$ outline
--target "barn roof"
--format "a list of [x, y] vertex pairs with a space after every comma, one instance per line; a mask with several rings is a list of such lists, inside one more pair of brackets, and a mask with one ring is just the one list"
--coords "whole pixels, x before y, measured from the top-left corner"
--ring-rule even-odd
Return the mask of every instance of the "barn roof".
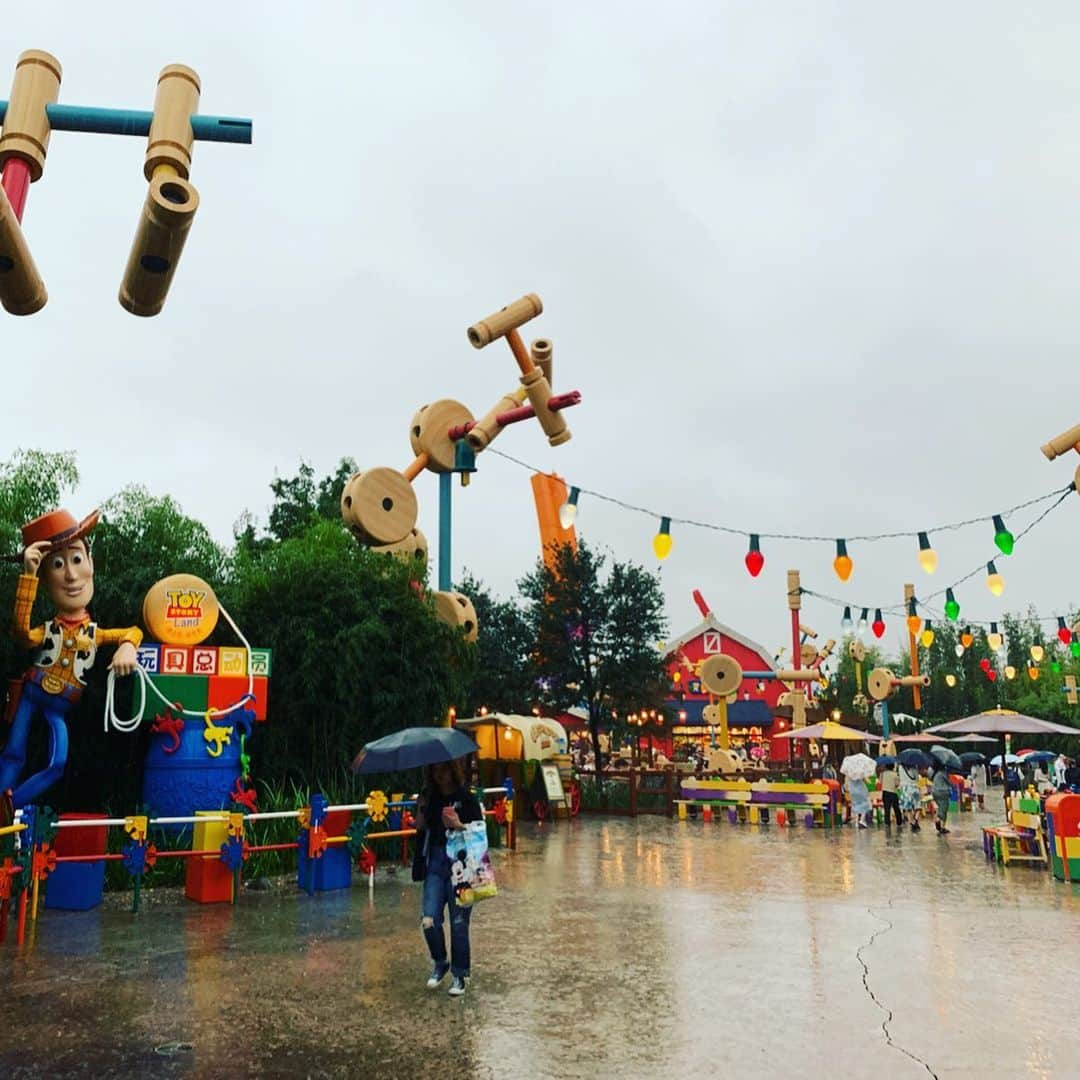
[[700, 623], [674, 640], [667, 643], [665, 656], [672, 655], [689, 642], [709, 630], [715, 631], [759, 655], [768, 671], [777, 671], [769, 650], [740, 634], [731, 628], [722, 624], [711, 612]]

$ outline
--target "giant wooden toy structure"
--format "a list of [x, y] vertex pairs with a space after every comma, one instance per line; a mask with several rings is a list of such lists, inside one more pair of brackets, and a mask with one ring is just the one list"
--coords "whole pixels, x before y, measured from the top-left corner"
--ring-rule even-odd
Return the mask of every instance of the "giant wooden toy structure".
[[712, 697], [710, 705], [704, 710], [704, 717], [709, 726], [719, 729], [719, 748], [726, 751], [730, 748], [726, 706], [745, 678], [764, 682], [777, 680], [791, 687], [780, 699], [781, 703], [792, 708], [793, 727], [805, 727], [808, 686], [826, 679], [820, 667], [828, 657], [835, 642], [829, 641], [821, 653], [805, 639], [814, 633], [800, 624], [801, 590], [799, 571], [788, 572], [788, 606], [792, 617], [793, 655], [806, 663], [803, 667], [773, 671], [745, 671], [734, 657], [723, 654], [712, 655], [702, 662], [699, 675], [702, 684]]
[[47, 303], [47, 292], [21, 228], [30, 184], [42, 178], [51, 135], [54, 130], [142, 136], [149, 136], [143, 168], [149, 187], [119, 292], [120, 305], [133, 314], [150, 317], [161, 312], [199, 202], [199, 193], [189, 179], [194, 140], [250, 144], [253, 124], [247, 119], [197, 115], [201, 85], [197, 73], [185, 66], [172, 63], [159, 74], [153, 113], [58, 104], [62, 72], [59, 60], [43, 50], [29, 50], [19, 55], [9, 100], [0, 104], [0, 164], [4, 168], [0, 188], [0, 303], [13, 315], [31, 315]]
[[[1042, 452], [1050, 462], [1074, 449], [1080, 455], [1080, 423], [1052, 439], [1041, 447]], [[1074, 486], [1077, 492], [1080, 493], [1080, 465], [1078, 465], [1074, 477]]]
[[504, 394], [478, 421], [464, 404], [452, 399], [441, 399], [421, 407], [411, 419], [409, 435], [414, 458], [403, 471], [381, 466], [353, 474], [342, 492], [341, 505], [343, 519], [356, 538], [371, 549], [426, 565], [427, 541], [417, 526], [418, 504], [411, 482], [425, 469], [438, 475], [440, 496], [438, 590], [433, 596], [437, 618], [464, 631], [467, 640], [474, 641], [478, 634], [475, 610], [470, 599], [452, 590], [451, 554], [452, 476], [458, 472], [464, 487], [475, 468], [476, 455], [492, 444], [507, 426], [536, 417], [553, 447], [567, 442], [571, 436], [561, 411], [581, 401], [578, 390], [556, 396], [551, 390], [552, 346], [550, 339], [538, 338], [526, 349], [518, 329], [544, 311], [539, 296], [529, 294], [468, 328], [468, 339], [477, 350], [504, 337], [519, 368], [520, 387]]

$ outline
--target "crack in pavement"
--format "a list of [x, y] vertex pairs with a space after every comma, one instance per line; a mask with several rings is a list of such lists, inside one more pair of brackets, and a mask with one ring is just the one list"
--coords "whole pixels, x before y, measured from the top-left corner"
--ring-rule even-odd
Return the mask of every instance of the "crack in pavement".
[[[885, 1015], [881, 1027], [888, 1046], [903, 1054], [923, 1067], [934, 1080], [939, 1080], [938, 1075], [928, 1063], [900, 1044], [894, 1041], [888, 1027], [893, 1019], [893, 1012], [881, 1002], [869, 985], [869, 968], [863, 957], [863, 951], [869, 949], [879, 937], [893, 928], [892, 922], [877, 914], [868, 906], [867, 911], [870, 916], [885, 924], [884, 927], [874, 932], [868, 940], [858, 948], [855, 955], [863, 970], [862, 982], [867, 994], [873, 1002]], [[890, 898], [888, 906], [891, 910], [894, 901]]]

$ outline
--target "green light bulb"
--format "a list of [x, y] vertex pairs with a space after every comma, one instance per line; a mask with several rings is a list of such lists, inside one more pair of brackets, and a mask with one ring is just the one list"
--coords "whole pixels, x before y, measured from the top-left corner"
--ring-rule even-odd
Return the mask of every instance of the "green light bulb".
[[1061, 666], [1060, 662], [1056, 661], [1052, 661], [1050, 665], [1052, 673], [1059, 674], [1061, 671]]
[[953, 622], [957, 621], [960, 610], [960, 606], [956, 600], [952, 588], [946, 588], [946, 601], [944, 609], [947, 618]]
[[1014, 539], [1013, 535], [1006, 527], [1001, 515], [993, 515], [993, 526], [995, 530], [995, 542], [1000, 551], [1005, 555], [1011, 555], [1014, 547]]

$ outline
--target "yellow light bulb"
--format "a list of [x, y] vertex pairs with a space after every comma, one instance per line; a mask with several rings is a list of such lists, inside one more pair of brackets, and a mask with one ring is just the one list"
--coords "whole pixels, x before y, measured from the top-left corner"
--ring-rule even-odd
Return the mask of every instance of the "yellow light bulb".
[[931, 548], [921, 549], [918, 553], [918, 560], [922, 568], [926, 573], [931, 575], [935, 573], [938, 565], [938, 554]]
[[950, 673], [945, 676], [945, 681], [948, 687], [955, 687], [957, 680], [955, 675]]
[[1004, 670], [1005, 677], [1009, 680], [1013, 680], [1016, 675], [1016, 668], [1011, 665], [1007, 665]]
[[653, 537], [653, 548], [655, 556], [659, 561], [667, 558], [671, 551], [673, 546], [673, 542], [670, 533], [670, 529], [671, 523], [670, 518], [662, 517], [658, 533]]
[[1037, 664], [1043, 660], [1045, 653], [1043, 646], [1038, 644], [1035, 644], [1030, 647], [1030, 654], [1033, 661]]
[[989, 633], [987, 636], [987, 643], [990, 649], [995, 652], [1001, 648], [1003, 642], [1002, 635], [998, 633]]
[[929, 628], [923, 630], [920, 639], [921, 643], [924, 648], [928, 649], [932, 646], [935, 639], [935, 634], [933, 630]]
[[999, 574], [988, 575], [987, 582], [988, 587], [994, 596], [1001, 596], [1005, 588], [1003, 576]]

